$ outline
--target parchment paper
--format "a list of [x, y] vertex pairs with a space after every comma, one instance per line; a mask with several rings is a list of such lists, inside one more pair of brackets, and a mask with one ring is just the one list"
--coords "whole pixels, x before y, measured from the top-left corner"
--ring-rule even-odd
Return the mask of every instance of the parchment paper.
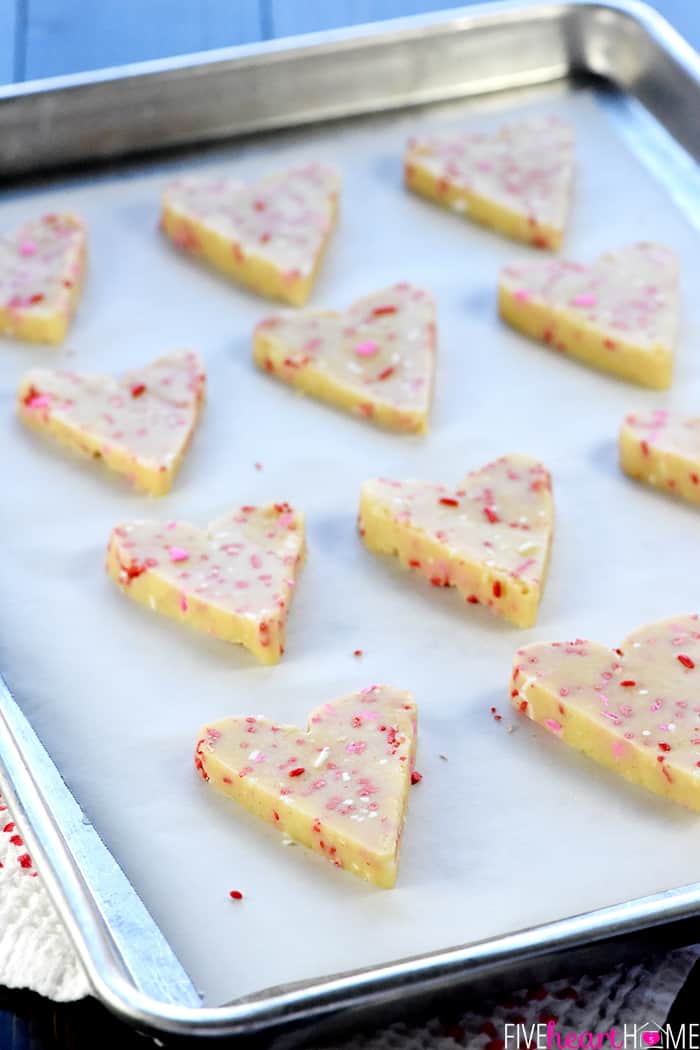
[[[527, 105], [568, 115], [577, 124], [579, 164], [575, 206], [565, 253], [582, 260], [632, 239], [661, 239], [680, 254], [684, 276], [684, 317], [673, 391], [646, 393], [532, 344], [499, 323], [494, 303], [500, 265], [529, 252], [406, 193], [400, 183], [404, 139], [417, 127], [459, 120], [487, 126], [518, 108], [508, 96], [261, 138], [172, 160], [2, 194], [0, 229], [41, 211], [73, 208], [90, 223], [91, 267], [85, 293], [65, 351], [0, 342], [1, 664], [15, 693], [75, 793], [210, 1004], [276, 985], [463, 943], [694, 881], [700, 870], [700, 818], [625, 783], [510, 713], [507, 687], [514, 649], [528, 641], [588, 637], [613, 645], [640, 623], [700, 608], [700, 514], [626, 480], [616, 466], [615, 438], [625, 411], [655, 406], [700, 411], [700, 299], [695, 286], [698, 235], [621, 139], [593, 95], [558, 88]], [[336, 163], [344, 174], [341, 225], [330, 247], [311, 305], [336, 306], [400, 278], [431, 288], [440, 310], [438, 371], [431, 434], [424, 439], [387, 434], [297, 394], [256, 371], [251, 362], [251, 330], [271, 307], [175, 252], [156, 230], [160, 187], [174, 169], [218, 164], [246, 179], [309, 155]], [[192, 752], [200, 724], [229, 714], [253, 712], [302, 725], [311, 706], [376, 681], [413, 690], [419, 704], [419, 786], [412, 791], [397, 889], [383, 892], [329, 866], [209, 790], [193, 773]], [[360, 483], [368, 476], [423, 477], [450, 482], [502, 453], [516, 450], [542, 457], [553, 472], [557, 519], [551, 571], [536, 629], [520, 631], [366, 552], [354, 532]], [[113, 524], [136, 516], [186, 518], [203, 524], [232, 505], [288, 499], [307, 512], [309, 552], [290, 619], [287, 654], [277, 668], [261, 668], [247, 652], [182, 628], [127, 601], [103, 572], [105, 546]], [[210, 395], [200, 429], [170, 496], [151, 502], [96, 465], [72, 458], [23, 429], [14, 415], [14, 394], [23, 370], [39, 363], [118, 373], [183, 344], [197, 348], [207, 361]]]

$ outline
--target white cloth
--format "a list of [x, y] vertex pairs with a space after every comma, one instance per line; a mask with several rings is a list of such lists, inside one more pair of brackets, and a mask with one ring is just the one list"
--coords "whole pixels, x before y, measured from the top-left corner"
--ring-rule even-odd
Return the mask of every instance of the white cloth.
[[[357, 1036], [342, 1045], [345, 1050], [454, 1050], [455, 1044], [482, 1050], [500, 1050], [506, 1023], [537, 1024], [556, 1017], [560, 1031], [600, 1031], [625, 1024], [663, 1024], [670, 1007], [700, 951], [700, 946], [672, 952], [650, 963], [617, 967], [604, 976], [554, 982], [545, 987], [514, 992], [486, 1013], [469, 1011], [447, 1022], [444, 1017], [413, 1025], [397, 1024], [370, 1035]], [[80, 999], [90, 993], [88, 981], [11, 816], [0, 795], [0, 985], [12, 988], [28, 988], [58, 1002]]]
[[88, 982], [60, 920], [25, 847], [20, 834], [0, 795], [0, 984], [10, 988], [28, 988], [56, 1001], [70, 1001], [82, 998], [90, 993]]

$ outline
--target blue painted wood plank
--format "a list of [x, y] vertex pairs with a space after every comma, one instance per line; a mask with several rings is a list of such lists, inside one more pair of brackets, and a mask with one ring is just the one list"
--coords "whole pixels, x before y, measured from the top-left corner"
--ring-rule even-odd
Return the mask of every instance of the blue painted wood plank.
[[[283, 36], [425, 12], [467, 5], [478, 0], [304, 0], [303, 6], [296, 0], [262, 0], [270, 5], [271, 36]], [[700, 46], [700, 4], [682, 0], [650, 0], [652, 6], [656, 8], [696, 47]]]
[[14, 78], [15, 48], [15, 42], [17, 26], [17, 12], [18, 0], [0, 0], [0, 83], [11, 82]]
[[274, 36], [283, 36], [351, 25], [414, 14], [463, 6], [471, 0], [331, 0], [304, 0], [303, 7], [295, 0], [269, 0], [271, 7], [271, 29]]
[[696, 3], [690, 3], [686, 0], [651, 0], [653, 6], [695, 47], [700, 47], [700, 6]]
[[[253, 41], [261, 38], [262, 30], [259, 0], [91, 0], [30, 0], [26, 36], [25, 78], [29, 79], [86, 70]], [[1, 7], [8, 0], [0, 0]]]

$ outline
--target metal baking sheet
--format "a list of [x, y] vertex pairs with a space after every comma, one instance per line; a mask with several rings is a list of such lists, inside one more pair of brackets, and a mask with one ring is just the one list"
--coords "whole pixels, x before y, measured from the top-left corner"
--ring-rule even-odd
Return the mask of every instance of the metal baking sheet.
[[[693, 412], [700, 401], [700, 305], [692, 291], [699, 201], [696, 166], [657, 123], [623, 97], [566, 82], [254, 137], [180, 156], [8, 190], [0, 201], [0, 229], [39, 211], [73, 208], [88, 220], [92, 266], [76, 323], [61, 351], [2, 342], [0, 473], [8, 498], [3, 508], [1, 666], [14, 695], [83, 808], [210, 1006], [239, 999], [236, 1012], [133, 1006], [124, 990], [105, 999], [128, 1016], [183, 1032], [241, 1030], [258, 1010], [256, 1024], [304, 1015], [382, 989], [411, 972], [416, 983], [459, 972], [458, 952], [391, 970], [393, 961], [484, 941], [462, 954], [463, 969], [579, 939], [693, 913], [700, 900], [700, 888], [668, 892], [695, 880], [700, 860], [697, 817], [622, 783], [509, 713], [507, 686], [514, 649], [529, 640], [586, 636], [614, 645], [638, 623], [698, 608], [695, 573], [697, 513], [625, 481], [616, 467], [615, 436], [624, 412], [658, 405]], [[311, 304], [338, 307], [381, 285], [405, 278], [431, 289], [439, 307], [439, 357], [431, 433], [424, 439], [385, 434], [292, 392], [255, 371], [250, 360], [251, 330], [271, 307], [175, 253], [156, 231], [159, 190], [173, 172], [216, 166], [248, 179], [309, 155], [335, 163], [343, 173], [342, 215]], [[577, 127], [577, 195], [564, 251], [582, 260], [634, 238], [658, 239], [678, 251], [684, 276], [684, 317], [673, 390], [662, 395], [639, 390], [535, 347], [497, 322], [494, 285], [501, 265], [528, 252], [405, 193], [401, 185], [401, 155], [407, 135], [437, 124], [487, 128], [527, 111], [566, 115]], [[413, 690], [419, 705], [419, 767], [425, 778], [411, 798], [397, 889], [379, 892], [297, 848], [203, 786], [192, 773], [192, 750], [199, 724], [232, 713], [258, 713], [300, 725], [315, 704], [378, 680]], [[360, 483], [371, 474], [453, 480], [511, 449], [542, 457], [553, 472], [557, 520], [550, 576], [536, 629], [519, 632], [365, 552], [353, 529]], [[126, 601], [103, 573], [104, 547], [113, 524], [138, 515], [207, 521], [229, 506], [272, 499], [290, 499], [307, 513], [309, 552], [290, 619], [287, 653], [278, 668], [259, 668], [248, 653], [182, 630]], [[69, 458], [21, 429], [11, 408], [23, 370], [42, 362], [116, 373], [183, 344], [197, 348], [207, 361], [210, 397], [200, 428], [171, 495], [147, 501], [95, 467]], [[362, 973], [319, 992], [317, 981], [348, 970]], [[582, 918], [513, 938], [513, 932], [582, 914]], [[306, 982], [285, 1000], [278, 987]], [[231, 905], [230, 888], [244, 891], [244, 903]]]

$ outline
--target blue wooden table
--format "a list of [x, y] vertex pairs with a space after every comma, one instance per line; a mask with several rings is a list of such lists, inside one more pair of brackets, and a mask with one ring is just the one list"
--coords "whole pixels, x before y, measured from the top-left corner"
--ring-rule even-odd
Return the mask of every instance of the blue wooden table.
[[[0, 82], [19, 81], [284, 36], [339, 26], [464, 5], [470, 0], [349, 0], [0, 0]], [[700, 2], [696, 0], [654, 0], [653, 4], [700, 50]]]

